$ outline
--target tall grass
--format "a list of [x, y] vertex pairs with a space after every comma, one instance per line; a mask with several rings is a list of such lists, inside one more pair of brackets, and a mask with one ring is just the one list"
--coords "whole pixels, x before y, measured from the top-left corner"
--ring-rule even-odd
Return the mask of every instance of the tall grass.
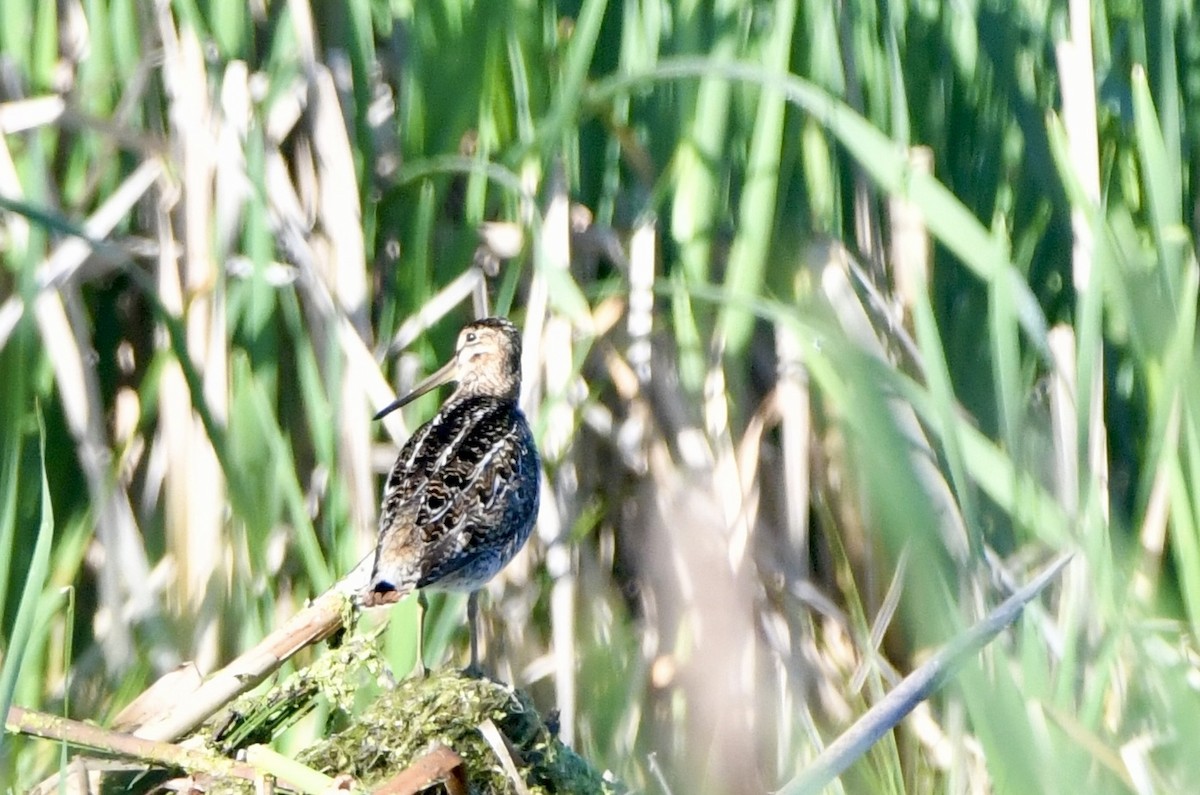
[[[6, 2], [0, 27], [0, 432], [0, 699], [104, 722], [156, 676], [188, 658], [211, 671], [352, 567], [372, 546], [381, 472], [434, 396], [376, 429], [370, 413], [448, 355], [459, 326], [485, 303], [525, 328], [525, 398], [545, 461], [546, 486], [536, 538], [488, 591], [489, 666], [561, 714], [562, 737], [638, 791], [769, 791], [794, 779], [826, 744], [934, 649], [954, 639], [1058, 552], [1076, 553], [1059, 587], [841, 777], [833, 792], [1184, 792], [1195, 779], [1200, 700], [1192, 681], [1200, 617], [1200, 393], [1195, 382], [1197, 180], [1200, 144], [1200, 18], [1189, 4], [814, 2], [684, 4], [292, 3]], [[0, 779], [24, 790], [60, 765], [57, 747], [11, 736], [0, 749]], [[465, 654], [462, 600], [434, 598], [429, 659], [459, 665]], [[399, 675], [414, 662], [415, 606], [397, 607], [381, 643]], [[520, 251], [489, 250], [489, 234], [521, 233]], [[295, 751], [317, 723], [286, 735], [278, 750]]]

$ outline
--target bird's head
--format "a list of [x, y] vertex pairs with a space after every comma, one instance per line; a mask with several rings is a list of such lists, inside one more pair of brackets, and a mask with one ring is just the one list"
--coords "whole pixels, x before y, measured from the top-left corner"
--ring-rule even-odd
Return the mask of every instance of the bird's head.
[[458, 337], [455, 356], [452, 360], [418, 384], [409, 392], [376, 414], [374, 419], [379, 419], [435, 388], [452, 381], [457, 382], [455, 397], [483, 395], [515, 400], [520, 390], [521, 338], [516, 326], [505, 318], [489, 317], [472, 322], [463, 328]]

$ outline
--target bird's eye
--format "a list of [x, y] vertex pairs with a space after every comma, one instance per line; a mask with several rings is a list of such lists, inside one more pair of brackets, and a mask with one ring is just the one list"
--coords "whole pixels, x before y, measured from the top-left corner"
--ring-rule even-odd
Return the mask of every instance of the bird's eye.
[[477, 341], [478, 337], [477, 333], [472, 331], [467, 333], [465, 337], [465, 343], [473, 343]]

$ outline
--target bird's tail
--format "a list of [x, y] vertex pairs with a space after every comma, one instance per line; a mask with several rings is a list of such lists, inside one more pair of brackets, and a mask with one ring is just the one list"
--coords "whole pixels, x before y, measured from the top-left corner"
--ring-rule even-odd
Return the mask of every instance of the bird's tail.
[[372, 607], [396, 603], [413, 590], [411, 587], [398, 587], [385, 579], [376, 577], [367, 589], [363, 592], [361, 601], [364, 607]]

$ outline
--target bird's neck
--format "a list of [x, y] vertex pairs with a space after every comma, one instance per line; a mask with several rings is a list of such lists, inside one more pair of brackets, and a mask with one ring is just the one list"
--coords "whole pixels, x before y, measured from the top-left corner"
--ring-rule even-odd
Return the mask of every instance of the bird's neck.
[[477, 397], [486, 397], [504, 401], [516, 401], [519, 395], [519, 383], [513, 379], [504, 379], [496, 377], [476, 376], [472, 378], [461, 380], [450, 400], [458, 400]]

